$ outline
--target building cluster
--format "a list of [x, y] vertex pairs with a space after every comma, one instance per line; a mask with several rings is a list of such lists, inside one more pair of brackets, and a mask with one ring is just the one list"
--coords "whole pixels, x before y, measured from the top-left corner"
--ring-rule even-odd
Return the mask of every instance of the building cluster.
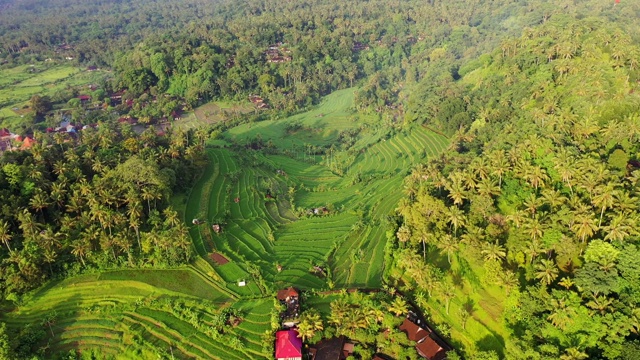
[[[303, 357], [303, 343], [297, 328], [298, 318], [301, 312], [299, 291], [292, 287], [278, 291], [276, 298], [283, 306], [283, 310], [280, 315], [282, 330], [276, 331], [275, 346], [275, 360], [300, 360], [304, 359], [319, 360], [345, 360], [354, 353], [354, 344], [345, 337], [340, 336], [322, 340], [315, 344], [308, 346]], [[398, 329], [407, 335], [408, 339], [416, 343], [415, 347], [419, 355], [428, 360], [443, 360], [447, 358], [447, 352], [453, 349], [441, 338], [422, 320], [414, 312], [410, 311]], [[388, 356], [380, 353], [375, 355], [374, 360], [390, 360]]]
[[23, 150], [30, 149], [36, 142], [33, 137], [27, 136], [24, 137], [17, 134], [11, 133], [7, 128], [2, 128], [0, 131], [0, 153], [6, 151], [19, 150]]
[[265, 102], [263, 98], [257, 95], [250, 95], [249, 97], [249, 101], [257, 107], [255, 108], [262, 109], [268, 109], [269, 107], [269, 105]]
[[286, 47], [280, 42], [270, 45], [268, 49], [264, 53], [268, 63], [281, 63], [290, 62], [292, 59], [291, 54], [291, 50]]

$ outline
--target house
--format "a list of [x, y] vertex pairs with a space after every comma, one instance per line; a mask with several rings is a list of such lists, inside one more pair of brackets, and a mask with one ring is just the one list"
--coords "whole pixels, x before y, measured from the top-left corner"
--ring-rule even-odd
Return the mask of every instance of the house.
[[405, 318], [403, 322], [399, 328], [401, 331], [405, 332], [409, 340], [419, 342], [425, 339], [431, 332], [424, 329], [416, 324], [412, 321], [407, 318]]
[[379, 354], [375, 354], [372, 360], [391, 360], [391, 358], [384, 354], [378, 353]]
[[95, 71], [97, 70], [97, 66], [88, 66], [87, 69], [87, 71]]
[[0, 138], [0, 152], [3, 152], [11, 149], [11, 143], [10, 139], [6, 138]]
[[295, 319], [299, 317], [300, 312], [300, 308], [299, 295], [298, 291], [292, 287], [288, 287], [290, 288], [278, 291], [276, 298], [286, 307], [284, 311], [280, 314], [280, 317], [283, 322], [283, 326], [287, 327], [291, 327], [295, 326]]
[[2, 128], [1, 130], [0, 128], [0, 138], [10, 137], [11, 136], [11, 132], [7, 129], [6, 128]]
[[90, 101], [91, 100], [91, 96], [89, 95], [79, 95], [78, 98], [81, 102], [81, 103], [85, 103]]
[[404, 320], [399, 329], [404, 332], [410, 340], [416, 342], [416, 350], [418, 351], [419, 355], [429, 360], [442, 360], [446, 358], [446, 352], [452, 349], [434, 332], [420, 320], [416, 314], [409, 312], [409, 315]]
[[429, 336], [423, 340], [423, 341], [416, 345], [416, 349], [421, 356], [430, 360], [442, 360], [446, 358], [446, 350], [434, 339], [430, 336]]
[[288, 289], [279, 290], [277, 294], [277, 299], [281, 302], [287, 302], [293, 299], [297, 300], [299, 296], [299, 295], [298, 291], [294, 288], [293, 287], [289, 287]]
[[353, 353], [354, 347], [352, 343], [347, 342], [345, 337], [341, 336], [336, 338], [324, 339], [314, 345], [309, 349], [309, 353], [311, 356], [311, 360], [344, 360]]
[[23, 143], [21, 147], [22, 150], [29, 149], [35, 144], [35, 140], [30, 137], [25, 137]]
[[302, 340], [298, 337], [298, 333], [296, 329], [291, 329], [287, 330], [283, 330], [276, 332], [275, 357], [278, 360], [302, 360]]

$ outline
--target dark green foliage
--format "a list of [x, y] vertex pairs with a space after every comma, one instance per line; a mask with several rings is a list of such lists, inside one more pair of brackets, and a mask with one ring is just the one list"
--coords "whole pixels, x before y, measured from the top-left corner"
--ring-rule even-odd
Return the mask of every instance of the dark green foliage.
[[152, 127], [140, 135], [116, 128], [110, 123], [101, 123], [98, 131], [88, 128], [79, 133], [77, 142], [72, 140], [65, 134], [42, 134], [37, 137], [38, 141], [29, 151], [8, 153], [0, 160], [1, 172], [0, 225], [3, 245], [1, 271], [3, 295], [20, 294], [41, 284], [48, 279], [68, 273], [75, 273], [86, 267], [109, 268], [117, 266], [139, 266], [146, 263], [158, 266], [173, 266], [190, 261], [191, 245], [186, 228], [176, 212], [166, 205], [174, 189], [189, 186], [203, 164], [201, 145], [187, 143], [187, 136], [195, 141], [195, 137], [178, 131], [167, 137], [158, 137]]
[[[526, 352], [553, 358], [619, 358], [629, 343], [636, 339], [639, 330], [638, 263], [638, 186], [635, 154], [640, 150], [637, 142], [640, 132], [640, 101], [637, 83], [626, 80], [638, 77], [637, 55], [640, 48], [620, 27], [596, 19], [576, 20], [558, 17], [542, 26], [529, 30], [520, 38], [503, 41], [500, 49], [464, 68], [463, 77], [457, 80], [453, 76], [444, 82], [442, 96], [427, 123], [452, 134], [456, 151], [415, 170], [407, 180], [408, 188], [413, 189], [409, 203], [399, 209], [404, 218], [405, 239], [398, 231], [398, 241], [414, 244], [412, 249], [396, 254], [398, 266], [410, 272], [417, 283], [406, 286], [427, 292], [431, 287], [428, 281], [417, 282], [427, 265], [419, 263], [425, 241], [445, 255], [458, 252], [485, 262], [485, 277], [510, 289], [516, 285], [518, 307], [502, 314], [513, 332], [511, 356], [517, 357]], [[472, 114], [472, 122], [460, 129], [454, 119], [463, 109]], [[490, 264], [503, 267], [499, 275]], [[484, 206], [476, 206], [481, 198], [488, 200]], [[601, 328], [617, 329], [606, 334]], [[474, 358], [494, 355], [477, 353]]]

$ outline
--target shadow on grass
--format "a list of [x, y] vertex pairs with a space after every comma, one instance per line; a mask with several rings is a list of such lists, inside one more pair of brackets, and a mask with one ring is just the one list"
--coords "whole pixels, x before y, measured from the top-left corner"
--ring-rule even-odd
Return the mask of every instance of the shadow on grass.
[[504, 358], [505, 341], [503, 337], [490, 329], [485, 323], [481, 321], [476, 318], [475, 320], [481, 323], [491, 334], [484, 337], [476, 342], [475, 344], [478, 350], [483, 351], [495, 351], [501, 359]]

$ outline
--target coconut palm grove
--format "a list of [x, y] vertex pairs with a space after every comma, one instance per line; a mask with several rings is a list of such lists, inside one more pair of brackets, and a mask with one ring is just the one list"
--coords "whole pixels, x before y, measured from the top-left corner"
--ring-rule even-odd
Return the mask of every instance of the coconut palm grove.
[[525, 360], [640, 360], [640, 2], [627, 0], [295, 0], [0, 0], [0, 360], [158, 359], [395, 360]]

